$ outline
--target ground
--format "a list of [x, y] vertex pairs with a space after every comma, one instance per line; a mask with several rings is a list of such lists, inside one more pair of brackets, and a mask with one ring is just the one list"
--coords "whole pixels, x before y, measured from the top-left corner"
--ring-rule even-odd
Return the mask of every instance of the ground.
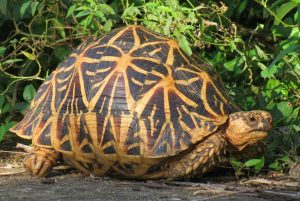
[[51, 175], [47, 178], [41, 179], [28, 175], [23, 168], [21, 163], [22, 159], [26, 153], [17, 151], [0, 151], [0, 200], [73, 200], [119, 200], [126, 201], [139, 200], [143, 201], [154, 200], [170, 201], [191, 200], [200, 201], [209, 200], [213, 201], [230, 200], [235, 201], [240, 200], [244, 201], [253, 200], [258, 201], [275, 200], [300, 200], [300, 189], [299, 180], [282, 175], [272, 175], [256, 177], [239, 180], [233, 175], [225, 175], [213, 174], [195, 181], [168, 181], [164, 180], [146, 181], [121, 180], [104, 177], [100, 178], [82, 174], [62, 164], [56, 167]]

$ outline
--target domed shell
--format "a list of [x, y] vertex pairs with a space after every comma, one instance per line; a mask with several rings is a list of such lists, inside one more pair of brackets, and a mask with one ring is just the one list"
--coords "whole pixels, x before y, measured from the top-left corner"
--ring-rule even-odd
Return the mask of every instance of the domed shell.
[[120, 156], [125, 155], [131, 155], [148, 158], [159, 158], [173, 156], [193, 145], [212, 133], [221, 125], [225, 123], [233, 108], [222, 89], [218, 80], [207, 64], [193, 56], [189, 57], [184, 54], [175, 40], [165, 37], [139, 26], [128, 26], [114, 31], [97, 39], [90, 39], [83, 43], [68, 56], [40, 87], [23, 120], [10, 130], [25, 138], [32, 139], [32, 143], [39, 146], [53, 148], [65, 154], [74, 155], [79, 158], [91, 157], [95, 154]]

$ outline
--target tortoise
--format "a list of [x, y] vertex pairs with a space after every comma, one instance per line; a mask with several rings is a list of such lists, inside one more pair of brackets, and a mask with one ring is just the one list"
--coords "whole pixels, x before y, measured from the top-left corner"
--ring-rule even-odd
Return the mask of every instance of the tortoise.
[[233, 147], [239, 152], [249, 145], [258, 143], [267, 136], [267, 132], [271, 129], [271, 116], [268, 112], [259, 110], [249, 111], [241, 111], [234, 106], [223, 89], [223, 85], [220, 79], [209, 64], [196, 56], [187, 56], [180, 48], [175, 40], [156, 33], [141, 26], [131, 25], [114, 30], [97, 38], [90, 38], [78, 46], [57, 68], [40, 87], [23, 120], [9, 130], [23, 138], [32, 139], [33, 150], [24, 160], [24, 165], [28, 171], [34, 175], [43, 177], [51, 170], [58, 160], [62, 159], [72, 166], [83, 172], [98, 176], [109, 175], [107, 176], [141, 179], [154, 179], [158, 178], [175, 179], [199, 177], [209, 171], [219, 163], [221, 158], [229, 147]]

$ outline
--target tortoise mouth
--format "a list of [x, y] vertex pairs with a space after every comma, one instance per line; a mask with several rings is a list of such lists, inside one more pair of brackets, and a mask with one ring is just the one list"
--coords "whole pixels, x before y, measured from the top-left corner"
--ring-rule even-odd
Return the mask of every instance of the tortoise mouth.
[[249, 145], [255, 144], [260, 141], [261, 141], [267, 137], [268, 135], [268, 134], [267, 130], [254, 130], [252, 131], [247, 133], [247, 135], [248, 137], [241, 141], [243, 142], [239, 144], [236, 144], [236, 148], [240, 151], [242, 150]]
[[249, 131], [248, 135], [253, 135], [254, 139], [260, 140], [260, 138], [264, 138], [267, 137], [268, 133], [268, 130], [254, 130], [250, 132]]

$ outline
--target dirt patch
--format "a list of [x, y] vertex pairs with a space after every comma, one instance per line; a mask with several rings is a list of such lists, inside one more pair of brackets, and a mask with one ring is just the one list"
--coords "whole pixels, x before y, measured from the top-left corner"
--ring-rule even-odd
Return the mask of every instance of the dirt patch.
[[99, 178], [93, 177], [79, 173], [76, 171], [61, 165], [55, 168], [52, 175], [44, 179], [39, 179], [26, 174], [22, 168], [21, 161], [24, 156], [21, 152], [8, 153], [0, 152], [0, 200], [83, 200], [120, 200], [124, 201], [131, 200], [139, 200], [143, 201], [150, 200], [166, 200], [170, 201], [191, 200], [211, 200], [215, 201], [236, 200], [247, 201], [253, 200], [260, 201], [273, 200], [271, 201], [282, 200], [300, 200], [300, 187], [298, 181], [287, 177], [265, 178], [260, 177], [241, 181], [237, 181], [234, 176], [213, 176], [207, 177], [191, 182], [185, 181], [175, 182], [171, 182], [163, 180], [159, 181], [143, 181], [121, 180], [103, 177]]

